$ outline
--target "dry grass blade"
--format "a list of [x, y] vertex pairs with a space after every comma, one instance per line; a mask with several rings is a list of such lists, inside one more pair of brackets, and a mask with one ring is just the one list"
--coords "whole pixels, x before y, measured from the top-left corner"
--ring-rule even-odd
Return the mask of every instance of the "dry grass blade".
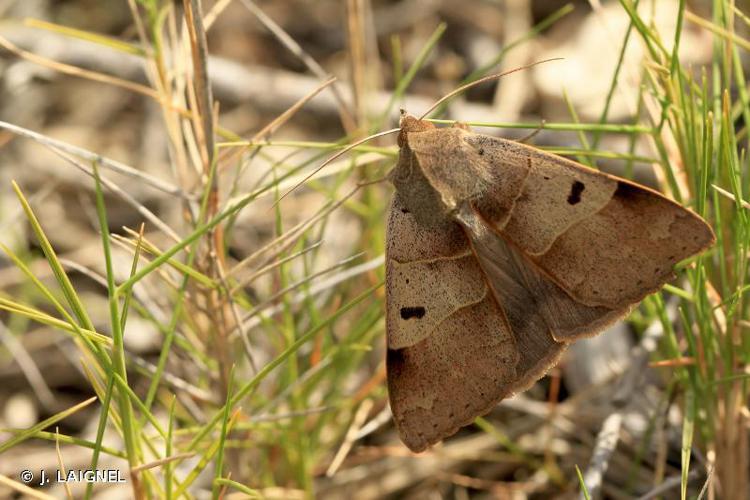
[[[216, 395], [198, 387], [175, 375], [167, 371], [163, 375], [164, 381], [170, 385], [178, 394], [182, 394], [200, 402], [204, 402], [216, 405], [221, 404]], [[134, 356], [132, 360], [133, 364], [144, 370], [148, 375], [152, 375], [158, 370], [156, 366], [140, 357]]]
[[712, 183], [712, 188], [720, 194], [728, 199], [740, 204], [744, 208], [750, 210], [750, 203], [742, 199], [740, 199], [730, 192]]
[[[638, 500], [651, 500], [659, 497], [671, 490], [679, 487], [682, 479], [680, 476], [674, 476], [667, 478], [659, 485], [646, 494], [638, 497]], [[688, 479], [693, 480], [699, 477], [699, 472], [696, 470], [689, 472]]]
[[4, 37], [0, 36], [0, 46], [22, 58], [26, 59], [42, 66], [47, 67], [59, 72], [88, 79], [115, 86], [144, 95], [158, 101], [160, 99], [159, 94], [152, 89], [142, 85], [99, 73], [90, 71], [66, 64], [62, 63], [31, 53], [16, 46]]
[[[278, 183], [277, 186], [279, 192], [291, 191], [308, 180], [310, 174], [304, 173], [291, 176]], [[347, 159], [345, 160], [335, 161], [328, 164], [326, 170], [325, 174], [319, 177], [331, 177], [349, 170], [354, 166], [352, 160]], [[367, 152], [357, 156], [356, 161], [356, 166], [360, 167], [383, 160], [386, 155], [374, 152]], [[264, 197], [273, 196], [276, 190], [263, 190], [263, 192], [258, 194], [259, 199]], [[230, 206], [238, 201], [242, 197], [233, 197], [227, 202], [227, 206]], [[272, 146], [272, 143], [267, 144]]]
[[347, 265], [360, 257], [364, 254], [358, 254], [349, 257], [329, 267], [308, 275], [273, 294], [266, 299], [255, 306], [246, 313], [240, 325], [242, 325], [259, 313], [278, 301], [282, 297], [299, 288], [311, 282], [317, 278]]
[[55, 500], [55, 497], [52, 496], [32, 488], [14, 480], [0, 473], [0, 483], [5, 485], [21, 494], [25, 495], [28, 498], [32, 498], [40, 500]]
[[344, 438], [344, 441], [334, 457], [330, 465], [326, 471], [326, 476], [330, 477], [334, 476], [336, 472], [342, 464], [350, 451], [369, 413], [373, 406], [373, 402], [369, 399], [365, 399], [357, 410]]
[[399, 132], [401, 129], [396, 128], [368, 136], [349, 145], [323, 162], [323, 163], [306, 176], [295, 186], [281, 196], [279, 198], [274, 204], [274, 206], [283, 200], [283, 199], [309, 180], [322, 169], [337, 159], [360, 145], [380, 137]]
[[31, 355], [17, 339], [10, 333], [2, 322], [0, 322], [0, 341], [6, 348], [20, 368], [39, 399], [45, 408], [50, 411], [57, 407], [56, 399], [45, 380]]
[[[59, 427], [56, 426], [55, 431], [55, 446], [58, 466], [58, 470], [62, 473], [63, 477], [67, 477], [67, 474], [65, 465], [60, 448], [59, 431]], [[64, 485], [66, 493], [68, 499], [72, 499], [73, 497], [72, 491], [70, 485], [70, 483], [66, 481]]]
[[58, 150], [83, 158], [88, 161], [93, 162], [99, 162], [100, 165], [111, 170], [136, 179], [158, 190], [171, 195], [186, 199], [188, 198], [181, 189], [168, 183], [120, 162], [110, 159], [76, 146], [51, 138], [39, 133], [0, 120], [0, 128], [12, 131], [13, 133], [30, 138], [45, 146], [53, 150]]
[[[152, 224], [175, 242], [179, 242], [180, 238], [178, 234], [152, 211], [145, 206], [107, 177], [100, 175], [100, 181], [106, 188], [121, 198]], [[80, 162], [70, 155], [63, 151], [54, 147], [50, 147], [51, 151], [91, 177], [93, 178], [93, 168]]]
[[349, 192], [334, 203], [327, 204], [315, 214], [306, 220], [302, 221], [248, 256], [244, 258], [228, 272], [229, 276], [236, 278], [241, 270], [250, 267], [264, 267], [279, 257], [282, 253], [286, 251], [314, 225], [323, 220], [333, 211], [340, 207], [358, 191], [359, 187], [356, 187]]
[[[299, 111], [303, 106], [317, 95], [323, 90], [336, 81], [335, 77], [332, 77], [322, 83], [310, 92], [302, 97], [296, 102], [282, 113], [276, 117], [260, 130], [253, 135], [250, 142], [254, 144], [262, 140], [266, 140], [272, 135]], [[238, 149], [222, 158], [223, 165], [227, 166], [231, 160], [235, 155], [240, 153], [243, 149]], [[240, 178], [250, 162], [245, 162], [238, 171], [237, 178]], [[222, 165], [218, 168], [222, 171]]]
[[234, 299], [233, 294], [230, 289], [230, 285], [227, 279], [225, 270], [220, 263], [217, 267], [217, 271], [223, 292], [222, 296], [229, 305], [234, 322], [239, 328], [239, 334], [243, 343], [246, 357], [249, 362], [253, 374], [257, 373], [258, 369], [253, 353], [253, 347], [250, 341], [248, 331], [244, 328], [240, 310]]
[[[356, 276], [367, 273], [382, 266], [384, 262], [384, 255], [381, 256], [364, 263], [345, 270], [330, 278], [311, 285], [308, 292], [302, 292], [292, 296], [289, 300], [290, 305], [297, 305], [302, 303], [310, 297], [329, 291], [339, 284], [347, 281]], [[251, 317], [242, 322], [245, 329], [249, 329], [258, 326], [263, 320], [257, 316], [261, 316], [268, 318], [283, 310], [284, 305], [275, 305], [263, 311], [258, 311], [255, 317]]]
[[267, 138], [275, 132], [309, 101], [330, 85], [334, 85], [336, 81], [336, 77], [329, 77], [309, 93], [303, 97], [265, 126], [254, 135], [251, 140], [253, 142]]
[[[316, 60], [312, 57], [290, 36], [276, 23], [268, 16], [251, 0], [241, 0], [242, 4], [258, 18], [264, 26], [272, 32], [287, 49], [300, 59], [313, 74], [322, 80], [329, 80], [330, 76]], [[338, 110], [345, 130], [352, 131], [357, 127], [348, 105], [345, 101], [338, 86], [334, 82], [333, 87], [333, 93], [339, 105]]]
[[495, 80], [519, 71], [525, 70], [540, 64], [563, 59], [560, 58], [553, 58], [539, 61], [503, 72], [486, 76], [474, 81], [461, 86], [442, 97], [438, 100], [420, 116], [420, 119], [424, 119], [435, 109], [447, 101], [471, 88], [489, 81]]
[[146, 463], [132, 469], [133, 472], [139, 472], [144, 470], [149, 469], [157, 468], [169, 463], [178, 462], [182, 461], [186, 459], [194, 457], [195, 453], [183, 453]]
[[[233, 295], [243, 288], [250, 284], [258, 278], [282, 265], [292, 261], [308, 253], [313, 250], [318, 249], [321, 245], [323, 241], [319, 241], [311, 245], [310, 245], [299, 251], [282, 258], [271, 257], [265, 261], [269, 261], [269, 263], [258, 269], [248, 276], [242, 278], [229, 290], [229, 294]], [[286, 248], [282, 248], [277, 254], [282, 253], [288, 246]], [[235, 267], [233, 271], [237, 270], [239, 267]], [[290, 243], [294, 243], [293, 239]]]
[[[201, 155], [204, 160], [204, 172], [207, 176], [213, 162], [214, 148], [214, 135], [213, 96], [208, 75], [208, 54], [206, 36], [204, 29], [200, 2], [196, 0], [183, 0], [183, 6], [185, 11], [188, 30], [190, 37], [193, 66], [193, 89], [197, 99], [197, 115], [200, 119], [200, 126], [196, 127], [201, 148]], [[217, 186], [213, 184], [210, 189], [216, 190]], [[214, 183], [218, 182], [214, 176]]]

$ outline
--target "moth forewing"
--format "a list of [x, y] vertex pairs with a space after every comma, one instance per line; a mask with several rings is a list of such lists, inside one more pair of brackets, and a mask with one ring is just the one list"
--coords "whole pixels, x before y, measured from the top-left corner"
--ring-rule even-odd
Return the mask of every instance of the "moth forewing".
[[486, 412], [505, 396], [527, 388], [555, 363], [568, 343], [581, 337], [593, 335], [624, 315], [647, 294], [656, 290], [672, 277], [674, 264], [709, 247], [715, 239], [711, 228], [698, 216], [655, 191], [522, 144], [453, 128], [439, 129], [412, 116], [403, 117], [399, 136], [400, 156], [396, 171], [390, 175], [397, 192], [391, 207], [387, 234], [386, 281], [389, 392], [394, 418], [403, 441], [416, 452], [448, 436]]
[[[388, 239], [386, 249], [386, 282], [387, 364], [389, 396], [396, 426], [403, 441], [412, 451], [421, 451], [473, 421], [477, 415], [485, 413], [506, 395], [515, 379], [518, 356], [507, 320], [481, 276], [481, 271], [462, 228], [453, 221], [447, 219], [442, 227], [421, 226], [396, 194], [392, 202], [388, 220]], [[450, 291], [443, 286], [433, 283], [433, 289], [414, 294], [406, 287], [424, 278], [424, 266], [449, 265], [451, 271], [482, 288], [481, 295], [461, 287]], [[453, 296], [449, 302], [458, 306], [449, 314], [438, 313], [443, 319], [425, 335], [420, 323], [433, 324], [433, 308], [444, 302], [442, 295], [447, 293]], [[464, 266], [451, 266], [461, 260]]]

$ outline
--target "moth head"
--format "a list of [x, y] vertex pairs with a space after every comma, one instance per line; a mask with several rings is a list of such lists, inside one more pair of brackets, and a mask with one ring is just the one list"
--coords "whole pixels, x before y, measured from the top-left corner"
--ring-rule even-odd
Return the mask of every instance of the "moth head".
[[[400, 130], [398, 138], [398, 144], [400, 149], [399, 160], [396, 166], [388, 174], [388, 179], [398, 188], [399, 186], [409, 182], [415, 170], [419, 169], [418, 163], [409, 146], [408, 137], [409, 133], [419, 132], [437, 128], [432, 123], [425, 121], [407, 113], [405, 110], [401, 109], [401, 117], [399, 123]], [[420, 179], [415, 182], [423, 181], [422, 176], [417, 175]]]
[[436, 128], [435, 125], [430, 122], [417, 118], [415, 116], [408, 114], [405, 110], [401, 109], [401, 117], [399, 123], [400, 132], [398, 138], [398, 144], [401, 149], [408, 144], [408, 139], [407, 134], [411, 132], [418, 132]]

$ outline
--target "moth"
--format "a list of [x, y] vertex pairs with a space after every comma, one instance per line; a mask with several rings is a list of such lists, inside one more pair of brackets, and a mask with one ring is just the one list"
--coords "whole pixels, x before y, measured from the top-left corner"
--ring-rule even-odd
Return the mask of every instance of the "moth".
[[528, 388], [554, 365], [570, 342], [596, 334], [628, 313], [638, 302], [674, 277], [673, 265], [710, 247], [716, 239], [711, 228], [701, 217], [653, 190], [517, 142], [474, 133], [462, 124], [445, 129], [403, 113], [400, 123], [398, 163], [388, 176], [396, 191], [390, 207], [387, 226], [386, 265], [387, 386], [394, 420], [402, 441], [416, 453], [451, 435], [490, 410], [502, 399]]

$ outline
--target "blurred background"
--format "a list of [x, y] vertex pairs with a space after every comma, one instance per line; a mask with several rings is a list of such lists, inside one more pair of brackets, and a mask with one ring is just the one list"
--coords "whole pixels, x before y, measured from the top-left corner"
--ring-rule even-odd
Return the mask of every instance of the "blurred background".
[[[659, 120], [658, 95], [650, 86], [664, 76], [627, 9], [634, 8], [668, 54], [679, 32], [679, 64], [700, 83], [701, 69], [712, 65], [715, 38], [707, 22], [718, 8], [709, 2], [648, 1], [432, 0], [206, 1], [195, 24], [186, 23], [184, 2], [148, 0], [2, 0], [0, 8], [0, 196], [0, 242], [14, 254], [0, 256], [0, 475], [0, 498], [47, 494], [57, 498], [207, 497], [307, 498], [570, 498], [579, 496], [578, 467], [596, 498], [680, 498], [681, 482], [693, 498], [707, 481], [706, 446], [692, 445], [693, 467], [685, 471], [683, 414], [672, 367], [649, 367], [649, 360], [661, 358], [659, 310], [677, 322], [677, 301], [667, 295], [662, 310], [647, 306], [599, 337], [576, 344], [550, 374], [525, 393], [502, 402], [493, 412], [426, 453], [413, 455], [399, 441], [388, 412], [384, 362], [383, 275], [384, 223], [392, 188], [381, 181], [396, 159], [395, 135], [379, 138], [336, 160], [282, 201], [276, 201], [343, 145], [398, 125], [399, 107], [419, 116], [441, 96], [480, 76], [559, 57], [470, 90], [453, 100], [438, 117], [474, 123], [476, 131], [518, 139], [536, 131], [531, 143], [662, 190], [666, 184], [652, 136], [641, 132]], [[106, 278], [120, 284], [161, 256], [161, 260], [117, 301], [124, 339], [123, 358], [132, 397], [114, 382], [106, 361], [118, 359], [104, 339], [87, 344], [71, 324], [116, 338]], [[41, 471], [90, 469], [94, 459], [98, 468], [122, 470], [124, 484], [38, 483]], [[100, 170], [112, 269], [107, 269], [92, 165]], [[56, 255], [51, 257], [11, 181], [17, 183]], [[19, 488], [23, 469], [34, 471], [33, 493]], [[74, 300], [56, 270], [55, 262], [68, 274]], [[737, 9], [738, 37], [748, 27]], [[98, 400], [64, 413], [95, 395]]]

